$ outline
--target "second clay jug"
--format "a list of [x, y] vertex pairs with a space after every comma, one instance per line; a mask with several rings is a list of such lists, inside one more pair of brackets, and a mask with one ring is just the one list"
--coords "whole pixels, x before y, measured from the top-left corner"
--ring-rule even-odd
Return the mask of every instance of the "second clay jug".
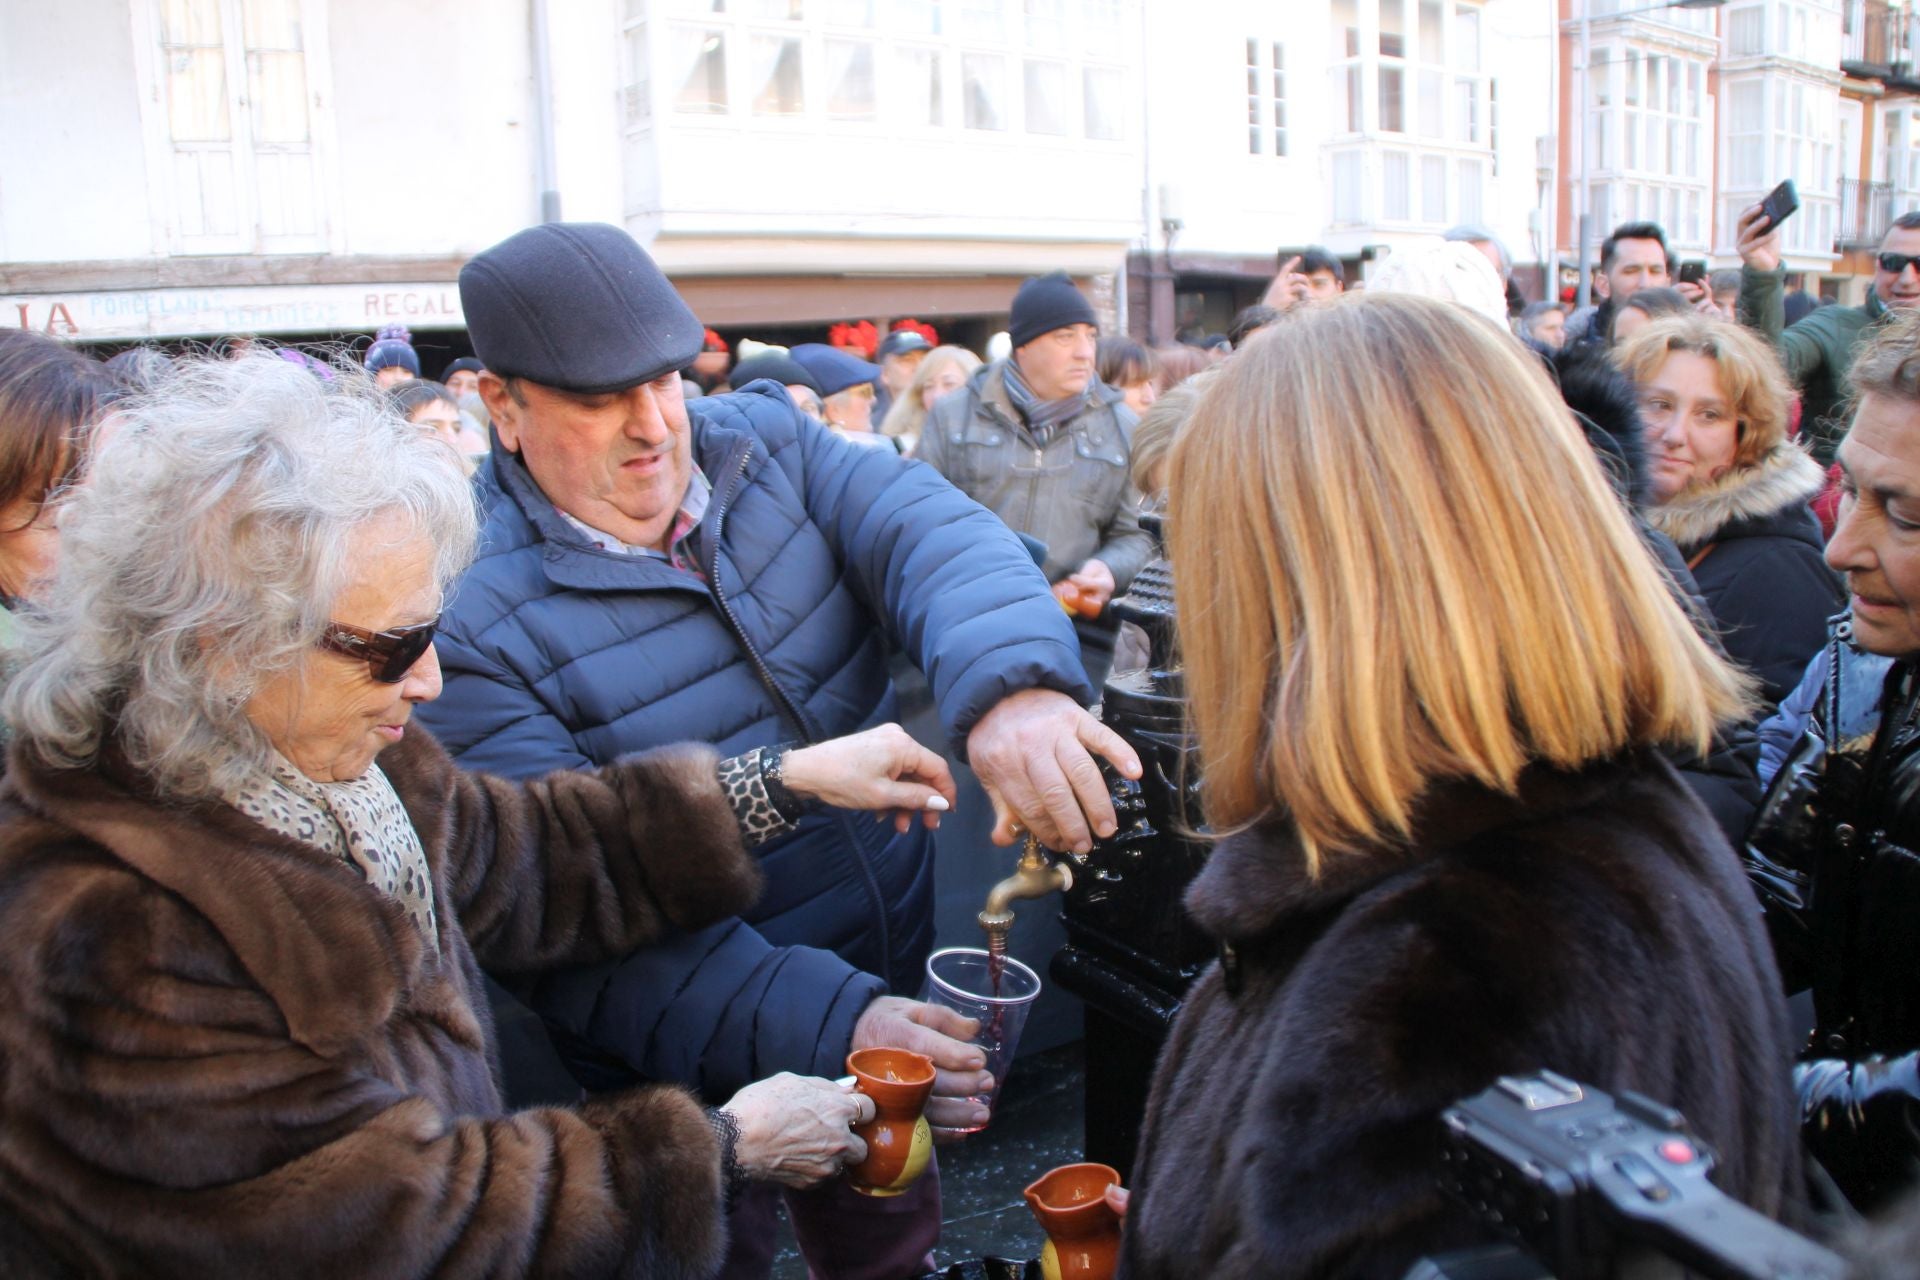
[[922, 1113], [934, 1085], [935, 1073], [931, 1060], [924, 1055], [900, 1049], [874, 1048], [853, 1051], [846, 1060], [858, 1091], [874, 1099], [876, 1118], [852, 1129], [868, 1146], [867, 1158], [847, 1171], [855, 1191], [874, 1196], [897, 1196], [921, 1176], [927, 1165], [932, 1147], [931, 1130]]
[[1120, 1239], [1120, 1219], [1104, 1199], [1105, 1187], [1120, 1184], [1120, 1175], [1108, 1165], [1083, 1163], [1056, 1167], [1025, 1188], [1024, 1196], [1048, 1238], [1040, 1259], [1044, 1280], [1110, 1280], [1116, 1268]]

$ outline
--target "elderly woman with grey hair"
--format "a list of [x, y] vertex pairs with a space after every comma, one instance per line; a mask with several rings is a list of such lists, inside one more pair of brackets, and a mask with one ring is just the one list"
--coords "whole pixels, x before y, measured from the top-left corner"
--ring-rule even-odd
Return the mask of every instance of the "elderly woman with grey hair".
[[746, 907], [759, 883], [746, 843], [777, 833], [792, 816], [793, 793], [895, 814], [945, 808], [953, 786], [942, 762], [891, 726], [782, 757], [728, 762], [701, 745], [651, 752], [599, 770], [520, 784], [461, 773], [409, 717], [441, 687], [432, 641], [442, 592], [474, 550], [473, 498], [445, 445], [399, 420], [362, 378], [331, 386], [265, 355], [185, 364], [123, 409], [124, 424], [62, 516], [60, 565], [44, 606], [24, 621], [26, 662], [5, 695], [15, 736], [0, 804], [0, 1250], [10, 1275], [702, 1276], [721, 1261], [728, 1183], [758, 1178], [808, 1186], [865, 1154], [850, 1128], [873, 1104], [831, 1082], [778, 1075], [709, 1112], [676, 1088], [647, 1088], [570, 1108], [504, 1113], [491, 1067], [495, 1051], [478, 965], [512, 973], [615, 956]]

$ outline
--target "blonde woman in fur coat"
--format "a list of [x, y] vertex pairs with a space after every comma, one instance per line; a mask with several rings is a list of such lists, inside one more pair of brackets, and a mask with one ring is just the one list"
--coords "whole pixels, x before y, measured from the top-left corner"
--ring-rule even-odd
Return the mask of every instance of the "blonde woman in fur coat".
[[1419, 1257], [1488, 1242], [1494, 1234], [1448, 1204], [1433, 1170], [1442, 1109], [1507, 1075], [1547, 1068], [1611, 1091], [1630, 1088], [1679, 1108], [1721, 1155], [1717, 1184], [1765, 1214], [1791, 1204], [1799, 1179], [1786, 1016], [1766, 935], [1738, 858], [1662, 752], [1679, 744], [1701, 753], [1720, 724], [1745, 712], [1744, 683], [1685, 616], [1541, 367], [1504, 331], [1453, 303], [1373, 292], [1299, 310], [1221, 367], [1172, 451], [1170, 554], [1180, 593], [1179, 635], [1212, 853], [1184, 897], [1190, 918], [1221, 950], [1185, 998], [1159, 1060], [1132, 1177], [1120, 1280], [1304, 1280], [1404, 1276]]
[[[497, 1053], [478, 965], [516, 973], [610, 958], [745, 909], [761, 884], [748, 844], [779, 834], [790, 810], [758, 756], [722, 762], [708, 746], [668, 748], [524, 784], [463, 773], [411, 719], [442, 683], [432, 640], [443, 592], [471, 555], [477, 530], [471, 489], [446, 447], [399, 418], [366, 379], [329, 388], [301, 367], [266, 356], [190, 363], [122, 413], [123, 425], [61, 517], [58, 577], [22, 627], [24, 660], [4, 704], [15, 731], [0, 806], [0, 1268], [7, 1277], [702, 1277], [725, 1254], [724, 1192], [750, 1179], [811, 1186], [865, 1155], [850, 1127], [873, 1104], [831, 1082], [783, 1075], [748, 1085], [712, 1112], [679, 1088], [646, 1087], [568, 1108], [505, 1112], [493, 1072]], [[785, 788], [836, 804], [885, 811], [943, 807], [953, 785], [940, 759], [889, 726], [784, 754]]]
[[1688, 563], [1730, 656], [1759, 678], [1765, 704], [1778, 705], [1826, 639], [1826, 619], [1842, 607], [1845, 593], [1824, 560], [1820, 527], [1807, 502], [1822, 489], [1823, 471], [1786, 433], [1791, 391], [1776, 355], [1758, 337], [1730, 322], [1694, 315], [1657, 319], [1620, 346], [1615, 358], [1637, 385], [1653, 473], [1648, 521], [1675, 541]]

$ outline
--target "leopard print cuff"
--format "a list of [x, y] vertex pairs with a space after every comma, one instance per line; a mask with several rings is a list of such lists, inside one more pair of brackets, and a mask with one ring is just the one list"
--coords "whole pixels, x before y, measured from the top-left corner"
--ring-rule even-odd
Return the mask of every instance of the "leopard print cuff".
[[756, 750], [721, 761], [718, 767], [719, 782], [738, 823], [745, 846], [751, 849], [789, 832], [797, 825], [782, 816], [769, 796], [761, 773], [760, 752]]

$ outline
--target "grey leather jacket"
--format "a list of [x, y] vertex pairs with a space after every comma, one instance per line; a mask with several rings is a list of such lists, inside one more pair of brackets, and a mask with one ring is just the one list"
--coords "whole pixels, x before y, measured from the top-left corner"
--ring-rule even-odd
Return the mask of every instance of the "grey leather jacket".
[[1101, 559], [1113, 574], [1120, 595], [1152, 553], [1152, 540], [1138, 525], [1141, 499], [1129, 480], [1131, 441], [1136, 419], [1118, 391], [1096, 380], [1090, 407], [1055, 433], [1044, 449], [1037, 447], [1005, 394], [1001, 361], [978, 369], [965, 387], [938, 400], [930, 411], [915, 456], [931, 464], [956, 486], [1015, 530], [1046, 543], [1045, 576], [1053, 583], [1078, 570], [1088, 559]]

